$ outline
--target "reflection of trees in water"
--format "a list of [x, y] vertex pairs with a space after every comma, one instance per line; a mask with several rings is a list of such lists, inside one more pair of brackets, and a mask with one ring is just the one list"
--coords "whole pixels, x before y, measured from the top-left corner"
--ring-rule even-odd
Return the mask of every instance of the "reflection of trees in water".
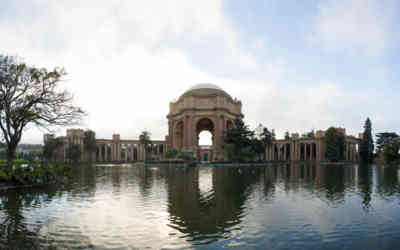
[[322, 199], [335, 203], [342, 203], [344, 202], [346, 190], [354, 189], [356, 181], [356, 167], [348, 165], [321, 165], [317, 163], [291, 163], [278, 166], [277, 168], [276, 177], [278, 182], [282, 182], [285, 192], [301, 192], [306, 191]]
[[396, 197], [398, 197], [400, 193], [399, 176], [399, 167], [397, 166], [391, 166], [383, 167], [385, 166], [380, 166], [376, 168], [377, 182], [377, 193], [383, 198], [388, 199]]
[[372, 167], [369, 165], [360, 165], [358, 168], [358, 172], [359, 176], [358, 185], [361, 192], [361, 194], [363, 201], [362, 201], [364, 209], [367, 210], [370, 208], [371, 197], [372, 191]]
[[328, 165], [324, 167], [324, 174], [323, 176], [324, 180], [323, 180], [326, 198], [330, 201], [334, 202], [335, 203], [342, 203], [344, 202], [345, 192], [345, 167], [341, 165], [334, 165], [330, 166]]
[[94, 197], [96, 189], [96, 184], [97, 180], [96, 175], [96, 167], [94, 166], [78, 165], [80, 166], [74, 166], [71, 171], [70, 176], [69, 182], [66, 184], [65, 189], [69, 191], [69, 194], [73, 197], [77, 195], [85, 194], [85, 196]]
[[263, 169], [264, 176], [263, 174], [264, 182], [263, 192], [266, 200], [270, 200], [273, 199], [276, 189], [276, 184], [278, 173], [278, 168], [276, 167], [267, 167]]
[[141, 195], [144, 199], [145, 199], [149, 198], [152, 192], [152, 188], [157, 186], [159, 186], [155, 184], [158, 182], [163, 181], [165, 169], [169, 167], [165, 166], [154, 167], [148, 166], [135, 166], [134, 168], [130, 170], [130, 173], [134, 172], [133, 173], [129, 178], [130, 178], [129, 182], [133, 182], [138, 184]]
[[252, 186], [260, 180], [263, 169], [247, 168], [217, 168], [212, 169], [212, 192], [205, 194], [201, 194], [199, 187], [199, 171], [205, 170], [201, 168], [187, 168], [183, 169], [175, 168], [168, 168], [166, 181], [168, 189], [168, 207], [170, 226], [185, 234], [193, 240], [202, 241], [211, 241], [223, 236], [222, 234], [230, 232], [237, 225], [241, 222], [241, 218], [245, 207], [245, 203], [252, 191]]
[[0, 194], [0, 249], [10, 249], [11, 246], [16, 249], [38, 249], [39, 244], [38, 235], [40, 229], [43, 224], [32, 224], [29, 220], [24, 214], [24, 210], [28, 209], [38, 208], [51, 201], [55, 195], [61, 196], [61, 192], [56, 192], [54, 187], [46, 187], [48, 188], [32, 189], [24, 189], [9, 191]]

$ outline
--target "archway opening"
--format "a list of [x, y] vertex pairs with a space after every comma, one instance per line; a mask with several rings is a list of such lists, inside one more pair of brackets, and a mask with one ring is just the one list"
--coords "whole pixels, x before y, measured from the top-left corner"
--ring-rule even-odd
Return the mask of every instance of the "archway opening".
[[198, 140], [198, 142], [197, 140], [199, 146], [212, 146], [214, 141], [213, 135], [214, 131], [214, 125], [212, 121], [208, 118], [202, 118], [197, 122], [196, 129]]
[[212, 146], [212, 135], [210, 131], [205, 130], [199, 133], [199, 146]]
[[199, 159], [203, 161], [209, 161], [213, 159], [213, 156], [212, 149], [214, 145], [214, 124], [211, 119], [207, 118], [202, 118], [197, 122], [196, 126], [197, 142], [198, 147], [199, 145], [199, 150], [197, 153], [197, 159]]

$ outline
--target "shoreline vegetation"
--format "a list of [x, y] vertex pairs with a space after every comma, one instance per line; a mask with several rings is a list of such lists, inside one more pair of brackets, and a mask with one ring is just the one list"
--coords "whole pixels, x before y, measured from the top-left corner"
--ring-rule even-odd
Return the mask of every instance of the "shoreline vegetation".
[[6, 167], [1, 160], [0, 163], [0, 191], [3, 191], [11, 189], [33, 187], [39, 187], [49, 185], [55, 185], [65, 183], [67, 180], [68, 175], [71, 169], [71, 165], [45, 162], [31, 162], [16, 160], [12, 167]]

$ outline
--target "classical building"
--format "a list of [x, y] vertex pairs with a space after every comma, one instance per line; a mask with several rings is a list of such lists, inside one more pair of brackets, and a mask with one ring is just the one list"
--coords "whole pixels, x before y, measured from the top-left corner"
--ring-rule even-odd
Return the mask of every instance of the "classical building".
[[[285, 140], [279, 140], [273, 141], [272, 146], [266, 149], [266, 160], [275, 161], [325, 161], [325, 152], [326, 148], [324, 143], [325, 131], [318, 130], [316, 133], [314, 138], [309, 138], [299, 137], [298, 133], [293, 133], [289, 139]], [[359, 161], [359, 147], [360, 139], [350, 135], [346, 135], [346, 130], [343, 128], [335, 128], [345, 135], [345, 152], [344, 156], [346, 161]]]
[[[162, 160], [165, 152], [170, 148], [174, 148], [180, 151], [189, 152], [198, 160], [221, 161], [225, 159], [223, 148], [223, 137], [225, 132], [232, 127], [236, 118], [244, 118], [241, 101], [234, 98], [218, 86], [211, 84], [197, 84], [186, 91], [175, 101], [170, 102], [168, 116], [168, 134], [164, 140], [152, 140], [151, 152], [146, 157], [155, 160]], [[80, 129], [67, 129], [67, 136], [57, 137], [62, 142], [56, 153], [56, 160], [61, 161], [66, 161], [66, 152], [68, 145], [72, 143], [80, 145], [83, 154], [81, 160], [86, 161], [90, 158], [98, 162], [119, 162], [140, 161], [145, 159], [144, 146], [137, 140], [127, 140], [121, 139], [119, 134], [112, 135], [112, 139], [96, 139], [97, 149], [91, 157], [86, 151], [83, 144], [84, 130]], [[325, 131], [318, 130], [313, 138], [304, 138], [294, 133], [289, 140], [275, 140], [270, 147], [266, 149], [266, 160], [286, 161], [303, 160], [325, 161], [325, 145], [324, 141]], [[336, 128], [345, 135], [345, 159], [351, 161], [359, 161], [359, 145], [362, 134], [357, 137], [346, 135], [345, 128]], [[199, 146], [199, 134], [203, 131], [209, 131], [212, 136], [212, 146]], [[44, 141], [54, 138], [54, 135], [44, 134]]]
[[[224, 131], [233, 126], [233, 120], [237, 118], [243, 118], [241, 101], [234, 99], [226, 92], [217, 86], [212, 84], [199, 84], [194, 86], [181, 95], [177, 101], [170, 102], [168, 118], [168, 146], [179, 150], [193, 153], [197, 159], [224, 160], [224, 155], [222, 149]], [[211, 147], [199, 147], [199, 133], [206, 130], [212, 134], [212, 143]], [[205, 157], [205, 154], [209, 154], [209, 157]]]
[[[127, 140], [121, 139], [119, 134], [114, 134], [111, 139], [96, 139], [97, 151], [92, 153], [91, 160], [98, 162], [120, 162], [143, 161], [145, 158], [144, 145], [138, 140]], [[81, 148], [82, 155], [81, 156], [81, 161], [89, 161], [90, 157], [88, 152], [84, 147], [84, 130], [80, 129], [68, 129], [66, 136], [57, 137], [57, 139], [61, 141], [60, 145], [56, 151], [56, 160], [60, 162], [67, 162], [66, 152], [69, 144], [78, 144]], [[162, 160], [163, 156], [167, 149], [167, 145], [166, 140], [152, 140], [151, 151], [147, 153], [147, 160]], [[46, 143], [47, 140], [55, 138], [54, 134], [44, 134], [44, 142]]]

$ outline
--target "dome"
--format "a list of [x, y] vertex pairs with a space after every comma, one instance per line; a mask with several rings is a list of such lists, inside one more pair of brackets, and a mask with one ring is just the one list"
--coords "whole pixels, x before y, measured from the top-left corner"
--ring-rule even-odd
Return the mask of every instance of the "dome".
[[[195, 85], [194, 85], [183, 93], [179, 98], [180, 99], [185, 95], [194, 93], [202, 95], [212, 93], [221, 93], [231, 98], [231, 96], [221, 88], [219, 86], [209, 83], [200, 83]], [[203, 92], [202, 90], [208, 90], [207, 92]], [[210, 91], [211, 89], [211, 93]]]
[[199, 83], [201, 84], [197, 84], [193, 86], [186, 91], [187, 92], [194, 90], [203, 89], [213, 89], [223, 91], [225, 91], [216, 85], [208, 83]]

